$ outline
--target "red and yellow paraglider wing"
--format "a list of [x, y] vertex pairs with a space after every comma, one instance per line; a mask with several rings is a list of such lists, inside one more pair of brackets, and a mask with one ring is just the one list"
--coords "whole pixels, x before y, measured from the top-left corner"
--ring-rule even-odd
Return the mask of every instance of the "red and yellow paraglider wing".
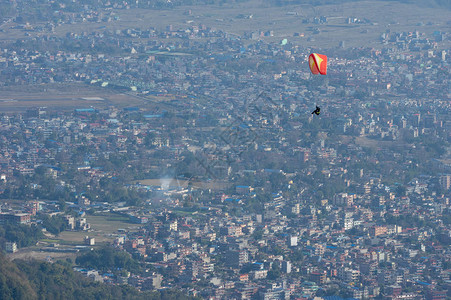
[[322, 54], [312, 53], [309, 57], [309, 66], [312, 73], [316, 75], [318, 74], [325, 75], [327, 74], [327, 56]]

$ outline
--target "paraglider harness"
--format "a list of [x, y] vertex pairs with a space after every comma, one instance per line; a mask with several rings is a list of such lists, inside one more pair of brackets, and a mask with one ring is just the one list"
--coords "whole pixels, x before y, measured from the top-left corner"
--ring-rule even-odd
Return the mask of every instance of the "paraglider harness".
[[313, 114], [319, 115], [320, 113], [320, 109], [317, 105], [316, 108], [312, 113]]

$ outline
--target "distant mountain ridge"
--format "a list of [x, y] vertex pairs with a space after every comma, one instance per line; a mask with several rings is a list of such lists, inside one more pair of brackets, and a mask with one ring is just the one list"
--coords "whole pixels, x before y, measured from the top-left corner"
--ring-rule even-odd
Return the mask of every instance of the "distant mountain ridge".
[[[314, 6], [329, 5], [334, 5], [341, 4], [349, 2], [357, 2], [368, 1], [366, 0], [268, 0], [266, 1], [276, 6], [299, 5], [304, 5], [306, 4]], [[421, 7], [442, 8], [451, 9], [451, 0], [371, 0], [377, 2], [397, 2], [407, 4], [417, 5]]]
[[[30, 13], [30, 8], [36, 8], [49, 7], [54, 11], [68, 11], [75, 12], [84, 10], [88, 6], [92, 8], [125, 8], [123, 0], [101, 0], [97, 1], [91, 0], [80, 0], [75, 2], [71, 0], [62, 0], [51, 2], [40, 0], [16, 0], [15, 4], [6, 2], [0, 4], [0, 19], [5, 18], [12, 14], [14, 10], [24, 8], [26, 13]], [[127, 5], [133, 7], [156, 9], [166, 9], [174, 7], [196, 5], [220, 5], [249, 2], [253, 0], [150, 0], [148, 1], [131, 1]], [[262, 2], [268, 4], [276, 6], [301, 5], [310, 5], [314, 6], [329, 5], [337, 5], [350, 2], [360, 2], [368, 0], [262, 0]], [[422, 7], [442, 8], [451, 9], [451, 0], [371, 0], [377, 2], [396, 2], [415, 5]], [[42, 11], [38, 13], [42, 14]]]

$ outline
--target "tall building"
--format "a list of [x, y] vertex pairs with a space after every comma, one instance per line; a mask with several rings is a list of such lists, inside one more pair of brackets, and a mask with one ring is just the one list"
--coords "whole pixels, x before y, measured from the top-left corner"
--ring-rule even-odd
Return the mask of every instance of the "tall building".
[[39, 202], [37, 201], [29, 201], [28, 204], [28, 210], [31, 215], [35, 216], [39, 210], [40, 208]]
[[386, 233], [387, 231], [387, 227], [385, 226], [374, 226], [370, 228], [369, 232], [371, 236], [375, 237]]
[[326, 281], [326, 271], [316, 271], [318, 272], [313, 272], [309, 274], [310, 281], [314, 282], [319, 285], [321, 285], [325, 283]]
[[75, 226], [75, 218], [72, 216], [68, 215], [66, 216], [65, 217], [65, 218], [67, 229], [72, 230], [74, 230]]
[[245, 264], [249, 261], [249, 256], [247, 250], [228, 250], [226, 254], [226, 261], [229, 266], [241, 266]]
[[358, 270], [351, 269], [346, 267], [347, 268], [339, 268], [338, 271], [338, 277], [342, 280], [347, 283], [353, 282], [357, 282], [359, 279], [360, 275], [360, 271]]
[[440, 176], [439, 181], [440, 186], [443, 190], [447, 191], [451, 186], [451, 175], [447, 174], [448, 175], [444, 175]]
[[177, 220], [172, 221], [169, 225], [169, 230], [172, 231], [177, 231], [178, 227], [178, 225]]
[[344, 225], [343, 223], [344, 230], [349, 230], [353, 228], [354, 226], [354, 222], [353, 218], [345, 218], [344, 221]]
[[345, 193], [340, 193], [333, 196], [333, 203], [336, 205], [344, 206], [348, 206], [349, 207], [353, 205], [354, 197], [355, 196]]
[[323, 256], [325, 251], [325, 246], [321, 244], [314, 244], [313, 247], [315, 248], [315, 252], [314, 252], [316, 256]]
[[283, 272], [288, 274], [291, 273], [291, 263], [288, 261], [283, 261], [282, 264], [282, 270]]

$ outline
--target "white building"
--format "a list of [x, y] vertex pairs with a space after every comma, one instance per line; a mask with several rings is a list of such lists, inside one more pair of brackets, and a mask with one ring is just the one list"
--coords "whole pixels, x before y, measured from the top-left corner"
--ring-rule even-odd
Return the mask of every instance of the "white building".
[[17, 252], [17, 246], [16, 242], [6, 242], [5, 245], [5, 251], [9, 253], [13, 253]]
[[291, 273], [291, 263], [288, 261], [283, 261], [282, 264], [282, 270], [283, 272], [288, 274]]

